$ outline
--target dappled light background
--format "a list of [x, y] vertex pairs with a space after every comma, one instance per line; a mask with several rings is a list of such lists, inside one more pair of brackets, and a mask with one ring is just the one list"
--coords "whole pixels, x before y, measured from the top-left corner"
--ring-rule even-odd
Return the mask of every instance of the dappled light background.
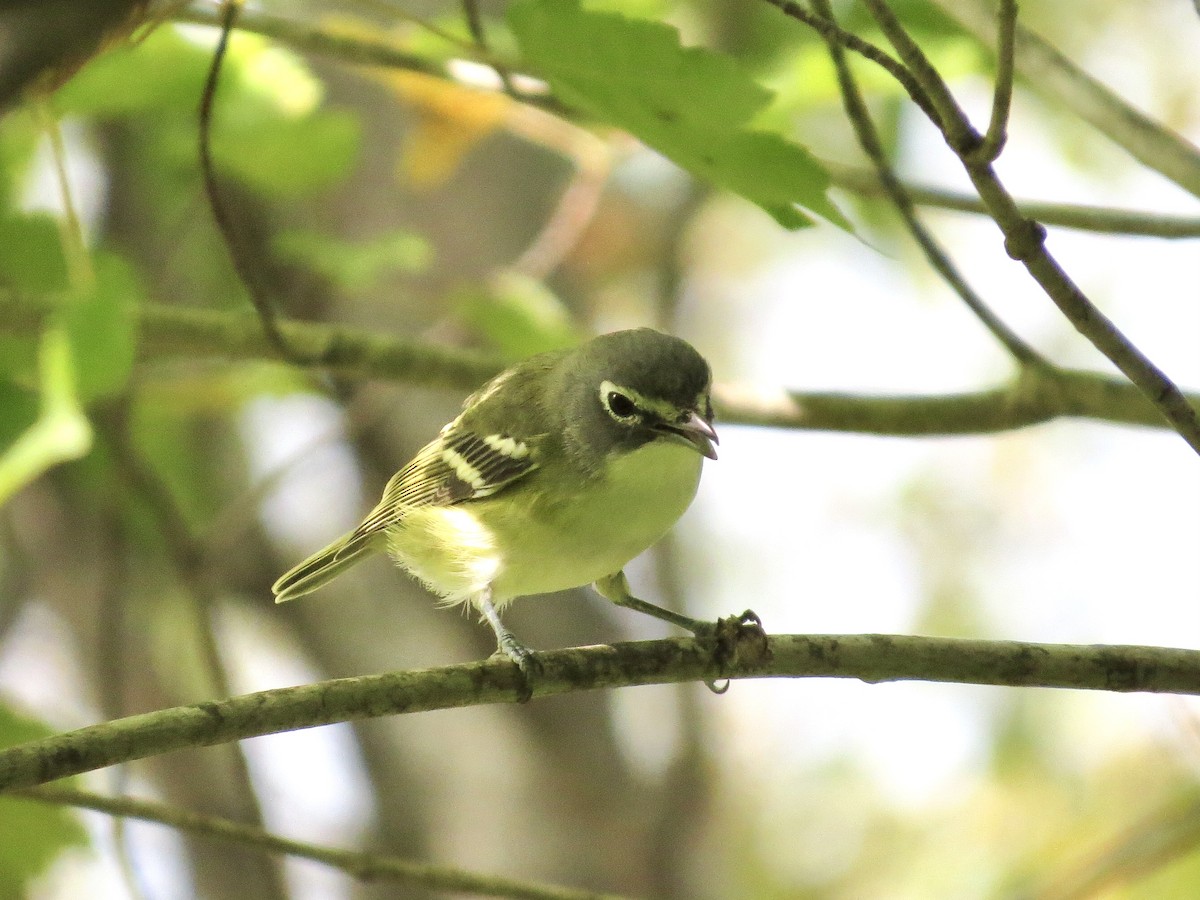
[[[1097, 884], [1121, 885], [1130, 897], [1189, 897], [1200, 887], [1200, 706], [1186, 698], [930, 684], [774, 680], [736, 683], [720, 697], [695, 684], [565, 696], [527, 704], [429, 713], [245, 741], [244, 768], [224, 746], [89, 775], [84, 783], [265, 824], [288, 836], [523, 878], [644, 896], [714, 898], [1083, 896]], [[939, 394], [1000, 386], [1014, 371], [1003, 349], [925, 264], [884, 203], [833, 191], [855, 233], [825, 223], [790, 233], [748, 202], [693, 184], [664, 159], [618, 135], [566, 136], [545, 122], [471, 118], [470, 99], [432, 100], [427, 90], [249, 37], [234, 41], [213, 123], [227, 197], [284, 315], [514, 355], [599, 331], [651, 324], [691, 340], [731, 390]], [[198, 630], [210, 630], [232, 692], [478, 659], [492, 651], [491, 632], [457, 610], [445, 610], [384, 559], [370, 560], [310, 597], [276, 608], [268, 587], [281, 571], [358, 522], [396, 469], [457, 412], [462, 393], [358, 379], [315, 377], [275, 363], [177, 359], [138, 364], [127, 396], [100, 410], [96, 450], [30, 484], [0, 511], [0, 700], [58, 730], [216, 695]], [[1065, 420], [1010, 433], [952, 438], [877, 437], [720, 425], [720, 461], [707, 463], [698, 499], [668, 539], [627, 571], [637, 594], [705, 619], [753, 608], [769, 632], [889, 632], [1018, 640], [1200, 647], [1200, 464], [1174, 432]], [[146, 108], [116, 109], [89, 98], [129, 70], [82, 74], [62, 124], [72, 185], [90, 240], [132, 260], [151, 302], [243, 311], [249, 308], [211, 223], [196, 167], [194, 103], [214, 32], [165, 24], [136, 50], [170, 68], [179, 84]], [[85, 814], [90, 841], [61, 856], [38, 881], [33, 897], [128, 897], [132, 879], [148, 897], [398, 897], [312, 863], [276, 862], [139, 823], [114, 840], [111, 819]], [[1200, 25], [1189, 3], [1028, 5], [1021, 19], [1148, 114], [1200, 142]], [[1049, 247], [1077, 283], [1179, 385], [1200, 388], [1200, 253], [1195, 242], [1050, 229]], [[681, 27], [685, 40], [729, 49], [780, 95], [770, 121], [821, 158], [860, 164], [821, 43], [764, 3], [645, 3]], [[1195, 215], [1195, 198], [1145, 169], [1052, 101], [1020, 85], [1000, 173], [1016, 197]], [[1007, 323], [1060, 366], [1112, 370], [1011, 259], [990, 218], [929, 209], [922, 214], [971, 282]], [[537, 648], [662, 637], [671, 630], [583, 591], [516, 602], [506, 622]], [[971, 186], [938, 135], [874, 72], [870, 97], [905, 179], [966, 192]], [[991, 96], [988, 54], [933, 13], [922, 38], [975, 121], [986, 124]], [[585, 226], [552, 261], [542, 290], [510, 273], [572, 189]], [[333, 117], [314, 145], [273, 146], [236, 114], [291, 105]], [[10, 173], [25, 209], [59, 208], [48, 145]], [[154, 486], [160, 486], [202, 550], [200, 570], [179, 571]], [[258, 168], [336, 173], [275, 188]], [[318, 24], [325, 9], [277, 1], [272, 10]], [[459, 30], [457, 8], [426, 4], [420, 13]], [[1127, 848], [1159, 837], [1175, 849], [1147, 858]], [[387, 263], [345, 247], [373, 244]], [[344, 4], [349, 16], [390, 7]]]

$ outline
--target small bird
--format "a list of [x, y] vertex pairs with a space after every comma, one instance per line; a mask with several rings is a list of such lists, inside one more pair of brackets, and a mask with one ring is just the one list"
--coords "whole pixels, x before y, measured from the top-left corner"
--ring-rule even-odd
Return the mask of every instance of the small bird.
[[707, 625], [632, 596], [622, 568], [661, 538], [689, 506], [697, 490], [704, 458], [716, 459], [709, 363], [686, 341], [646, 328], [604, 334], [572, 349], [538, 354], [504, 371], [465, 401], [463, 411], [388, 482], [380, 501], [359, 526], [284, 574], [272, 587], [277, 603], [310, 593], [371, 552], [382, 549], [448, 605], [471, 603], [494, 631], [499, 649], [529, 674], [537, 669], [536, 660], [502, 623], [498, 612], [515, 597], [559, 591], [591, 583], [608, 599], [698, 633]]

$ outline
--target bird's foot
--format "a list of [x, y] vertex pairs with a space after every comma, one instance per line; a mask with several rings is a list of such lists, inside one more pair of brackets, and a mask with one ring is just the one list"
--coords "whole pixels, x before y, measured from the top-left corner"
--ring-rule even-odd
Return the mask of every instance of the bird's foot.
[[518, 702], [525, 703], [531, 699], [533, 682], [544, 672], [542, 664], [534, 652], [521, 643], [510, 632], [506, 631], [498, 638], [498, 649], [492, 656], [502, 656], [517, 665], [520, 675]]
[[[723, 672], [736, 665], [749, 665], [760, 664], [766, 661], [770, 653], [766, 634], [759, 616], [751, 610], [745, 610], [742, 614], [720, 618], [715, 622], [697, 622], [698, 628], [692, 632], [698, 640], [711, 645], [714, 662]], [[724, 694], [730, 688], [730, 680], [726, 678], [705, 680], [706, 686], [716, 695]]]

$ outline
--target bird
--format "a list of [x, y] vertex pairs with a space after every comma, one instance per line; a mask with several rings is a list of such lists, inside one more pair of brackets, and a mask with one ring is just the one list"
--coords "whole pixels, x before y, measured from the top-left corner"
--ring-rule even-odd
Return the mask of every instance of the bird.
[[499, 612], [515, 598], [590, 585], [615, 604], [652, 615], [700, 635], [706, 624], [632, 596], [623, 567], [658, 541], [685, 512], [697, 492], [704, 460], [717, 458], [709, 363], [688, 342], [648, 327], [602, 334], [572, 348], [539, 353], [506, 369], [465, 400], [461, 413], [389, 480], [380, 500], [357, 527], [286, 572], [272, 586], [277, 604], [311, 593], [372, 552], [383, 551], [447, 605], [470, 604], [494, 632], [498, 649], [529, 675], [540, 670], [534, 654], [503, 625]]

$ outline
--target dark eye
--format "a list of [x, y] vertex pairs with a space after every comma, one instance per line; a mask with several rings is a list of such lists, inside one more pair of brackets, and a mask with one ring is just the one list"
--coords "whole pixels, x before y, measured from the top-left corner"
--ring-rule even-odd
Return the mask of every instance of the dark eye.
[[626, 419], [634, 417], [637, 412], [637, 407], [630, 398], [623, 394], [616, 391], [610, 391], [606, 398], [607, 405], [611, 413], [617, 418]]

